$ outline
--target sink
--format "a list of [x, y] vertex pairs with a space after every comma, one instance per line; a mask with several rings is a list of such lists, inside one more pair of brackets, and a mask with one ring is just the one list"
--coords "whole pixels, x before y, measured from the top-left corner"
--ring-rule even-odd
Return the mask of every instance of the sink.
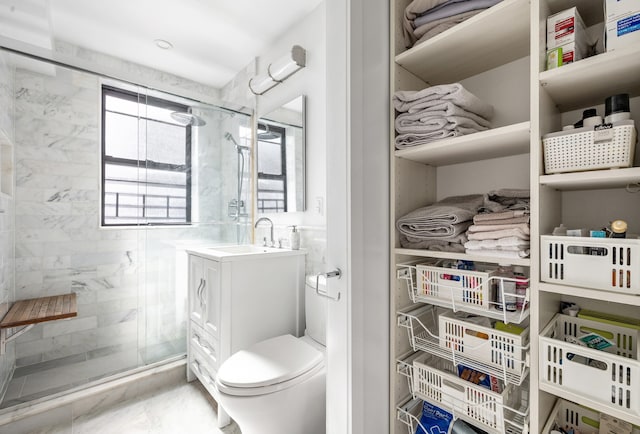
[[265, 253], [276, 252], [289, 249], [280, 249], [268, 247], [252, 245], [235, 245], [231, 246], [219, 246], [209, 247], [209, 249], [230, 254], [242, 254]]
[[195, 253], [219, 261], [230, 261], [254, 259], [280, 256], [293, 256], [306, 254], [305, 250], [293, 250], [286, 248], [281, 248], [267, 247], [256, 245], [231, 245], [209, 246], [204, 246], [187, 249], [188, 252]]

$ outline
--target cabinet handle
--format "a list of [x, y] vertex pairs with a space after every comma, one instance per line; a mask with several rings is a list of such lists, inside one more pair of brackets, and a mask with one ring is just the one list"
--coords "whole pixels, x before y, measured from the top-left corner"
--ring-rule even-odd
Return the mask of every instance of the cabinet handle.
[[206, 308], [207, 303], [206, 302], [206, 298], [204, 295], [205, 290], [206, 286], [206, 280], [204, 279], [202, 279], [203, 285], [202, 284], [201, 296], [202, 304], [203, 308]]
[[203, 306], [202, 295], [201, 295], [204, 283], [204, 279], [202, 277], [200, 280], [200, 283], [197, 290], [197, 295], [201, 309]]

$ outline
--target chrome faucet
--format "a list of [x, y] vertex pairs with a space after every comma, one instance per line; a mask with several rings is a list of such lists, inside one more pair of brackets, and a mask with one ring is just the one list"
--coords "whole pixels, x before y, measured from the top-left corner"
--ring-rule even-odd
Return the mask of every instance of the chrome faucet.
[[[274, 235], [274, 228], [273, 223], [269, 218], [265, 217], [260, 217], [256, 222], [254, 227], [257, 228], [260, 223], [264, 221], [269, 223], [270, 225], [270, 246], [273, 247], [275, 246]], [[264, 239], [264, 246], [267, 246], [266, 236]]]

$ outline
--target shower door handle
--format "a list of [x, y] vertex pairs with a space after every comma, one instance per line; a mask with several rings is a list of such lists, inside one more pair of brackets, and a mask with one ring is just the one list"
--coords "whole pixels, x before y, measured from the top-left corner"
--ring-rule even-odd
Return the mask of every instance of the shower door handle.
[[329, 272], [316, 274], [316, 283], [315, 290], [317, 295], [330, 299], [334, 301], [339, 301], [341, 295], [339, 291], [336, 297], [331, 297], [325, 289], [325, 292], [321, 292], [319, 289], [319, 280], [323, 275], [327, 279], [332, 278], [336, 278], [340, 279], [342, 275], [342, 271], [338, 268], [334, 270]]

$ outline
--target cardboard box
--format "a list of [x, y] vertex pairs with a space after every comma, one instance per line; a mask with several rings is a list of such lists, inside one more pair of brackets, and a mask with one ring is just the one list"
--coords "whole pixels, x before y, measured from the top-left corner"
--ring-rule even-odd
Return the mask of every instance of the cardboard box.
[[562, 66], [584, 58], [586, 57], [586, 53], [581, 52], [574, 42], [572, 42], [548, 51], [547, 52], [547, 70]]
[[619, 17], [625, 17], [630, 15], [634, 15], [640, 13], [640, 2], [637, 0], [605, 0], [605, 23], [615, 20]]
[[606, 43], [606, 51], [614, 51], [618, 49], [622, 49], [634, 45], [640, 44], [640, 12], [619, 17], [606, 23], [605, 29]]
[[588, 52], [590, 41], [585, 29], [583, 21], [576, 7], [571, 8], [547, 17], [547, 51], [567, 44], [573, 42], [578, 46], [581, 53]]

